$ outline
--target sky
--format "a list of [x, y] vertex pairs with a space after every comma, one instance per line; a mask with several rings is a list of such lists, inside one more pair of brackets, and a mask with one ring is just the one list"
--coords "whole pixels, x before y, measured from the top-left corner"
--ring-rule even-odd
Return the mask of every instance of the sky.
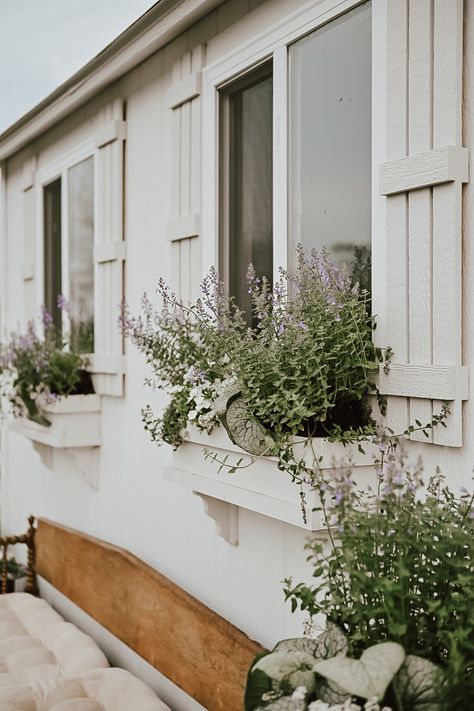
[[92, 58], [157, 1], [155, 0], [0, 0], [0, 133], [33, 107]]

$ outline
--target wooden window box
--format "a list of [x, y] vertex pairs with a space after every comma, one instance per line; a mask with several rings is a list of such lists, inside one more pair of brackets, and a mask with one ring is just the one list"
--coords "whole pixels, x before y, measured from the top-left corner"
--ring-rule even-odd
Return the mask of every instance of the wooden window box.
[[[194, 426], [189, 426], [187, 439], [173, 454], [172, 465], [166, 468], [165, 475], [168, 480], [190, 488], [205, 501], [206, 511], [216, 522], [219, 534], [235, 546], [238, 542], [238, 508], [243, 508], [312, 531], [323, 530], [324, 526], [321, 512], [312, 510], [320, 505], [318, 492], [308, 484], [303, 485], [305, 500], [306, 522], [303, 516], [300, 489], [287, 472], [278, 470], [275, 457], [258, 457], [251, 465], [232, 474], [224, 467], [219, 473], [219, 464], [205, 457], [203, 449], [209, 450], [221, 460], [228, 454], [227, 464], [234, 464], [242, 457], [242, 465], [250, 461], [250, 455], [231, 443], [223, 427], [218, 427], [209, 435], [198, 431]], [[311, 446], [301, 447], [301, 456], [305, 456], [307, 462], [313, 461], [313, 451], [316, 458], [322, 457], [320, 468], [328, 473], [331, 469], [340, 468], [351, 458], [355, 472], [353, 476], [360, 487], [374, 483], [374, 467], [373, 460], [376, 449], [375, 445], [364, 442], [365, 455], [359, 452], [356, 445], [345, 446], [340, 443], [331, 443], [323, 438], [314, 438]]]
[[72, 457], [75, 465], [93, 488], [98, 488], [99, 466], [99, 448], [102, 442], [101, 437], [101, 396], [94, 394], [89, 395], [71, 395], [60, 399], [52, 404], [42, 404], [41, 408], [50, 422], [51, 426], [44, 426], [25, 418], [18, 418], [9, 423], [10, 430], [26, 437], [32, 441], [33, 446], [40, 456], [44, 464], [49, 468], [54, 468], [54, 450], [62, 450]]

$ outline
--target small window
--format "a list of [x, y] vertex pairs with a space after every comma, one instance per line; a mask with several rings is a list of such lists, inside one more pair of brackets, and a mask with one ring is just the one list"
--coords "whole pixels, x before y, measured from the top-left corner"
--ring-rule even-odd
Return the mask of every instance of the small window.
[[[93, 202], [94, 180], [93, 157], [91, 156], [63, 172], [61, 177], [44, 187], [44, 305], [52, 315], [55, 326], [60, 330], [66, 319], [74, 347], [83, 352], [93, 353], [94, 347], [94, 268], [93, 255], [94, 233], [94, 206]], [[58, 298], [61, 294], [68, 306], [63, 313], [58, 306]]]
[[271, 284], [273, 278], [272, 191], [272, 134], [273, 112], [273, 82], [271, 65], [265, 65], [221, 90], [220, 98], [220, 271], [227, 283], [231, 295], [235, 297], [237, 305], [249, 315], [251, 307], [245, 275], [249, 264], [253, 264], [257, 276], [268, 278]]
[[364, 287], [370, 287], [371, 201], [371, 5], [366, 3], [311, 33], [289, 47], [289, 256], [291, 265], [298, 242], [306, 249], [327, 247], [337, 260], [345, 263]]
[[69, 278], [68, 293], [71, 336], [79, 350], [92, 353], [94, 349], [93, 327], [94, 307], [94, 276], [93, 253], [94, 235], [93, 212], [93, 157], [84, 160], [68, 170], [68, 207], [69, 239], [68, 266]]
[[44, 282], [45, 286], [44, 295], [44, 305], [53, 318], [53, 322], [57, 329], [61, 330], [61, 312], [58, 306], [58, 295], [62, 293], [62, 279], [61, 258], [62, 252], [61, 209], [61, 179], [58, 179], [44, 188]]

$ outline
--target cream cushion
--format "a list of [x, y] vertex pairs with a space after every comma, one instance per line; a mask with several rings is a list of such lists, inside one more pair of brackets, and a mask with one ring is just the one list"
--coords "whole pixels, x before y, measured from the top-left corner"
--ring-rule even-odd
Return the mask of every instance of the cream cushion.
[[13, 593], [0, 596], [0, 687], [12, 684], [31, 683], [42, 679], [67, 677], [92, 669], [108, 667], [108, 661], [94, 641], [70, 623], [68, 623], [43, 600], [24, 593]]
[[73, 679], [49, 680], [21, 687], [13, 686], [0, 688], [0, 711], [169, 711], [168, 707], [142, 682], [125, 670], [116, 668], [93, 670], [82, 674]]
[[170, 711], [145, 684], [125, 670], [108, 668], [108, 662], [94, 641], [71, 624], [67, 622], [43, 600], [24, 593], [14, 593], [0, 596], [0, 711]]

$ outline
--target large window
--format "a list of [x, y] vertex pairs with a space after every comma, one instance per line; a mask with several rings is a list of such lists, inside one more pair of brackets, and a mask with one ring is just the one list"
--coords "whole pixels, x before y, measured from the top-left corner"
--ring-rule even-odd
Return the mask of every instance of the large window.
[[[58, 328], [66, 324], [77, 347], [84, 352], [93, 352], [93, 331], [94, 297], [93, 280], [94, 206], [93, 202], [94, 188], [94, 178], [93, 157], [91, 156], [74, 165], [64, 172], [61, 177], [44, 187], [44, 302]], [[62, 312], [58, 307], [58, 298], [61, 294], [67, 306]]]
[[370, 4], [366, 4], [325, 25], [289, 47], [289, 235], [290, 263], [296, 244], [301, 243], [306, 249], [327, 247], [336, 259], [346, 264], [362, 280], [370, 253], [371, 219], [371, 17]]
[[219, 268], [239, 306], [248, 312], [249, 306], [245, 275], [249, 262], [253, 263], [258, 276], [267, 276], [272, 282], [280, 263], [293, 269], [297, 243], [307, 250], [326, 247], [337, 261], [344, 262], [363, 287], [370, 288], [371, 217], [371, 150], [372, 80], [371, 3], [367, 2], [340, 15], [322, 25], [315, 14], [314, 29], [286, 34], [287, 28], [281, 27], [281, 39], [276, 41], [266, 62], [250, 70], [237, 62], [233, 70], [238, 79], [222, 80], [216, 72], [215, 85], [219, 92]]
[[250, 299], [245, 277], [248, 266], [252, 263], [257, 275], [261, 277], [266, 276], [271, 282], [273, 274], [272, 224], [272, 116], [273, 83], [271, 66], [266, 65], [249, 74], [222, 90], [220, 111], [221, 119], [221, 177], [220, 194], [221, 216], [221, 258], [220, 271], [224, 274], [230, 290], [240, 308], [250, 314]]

